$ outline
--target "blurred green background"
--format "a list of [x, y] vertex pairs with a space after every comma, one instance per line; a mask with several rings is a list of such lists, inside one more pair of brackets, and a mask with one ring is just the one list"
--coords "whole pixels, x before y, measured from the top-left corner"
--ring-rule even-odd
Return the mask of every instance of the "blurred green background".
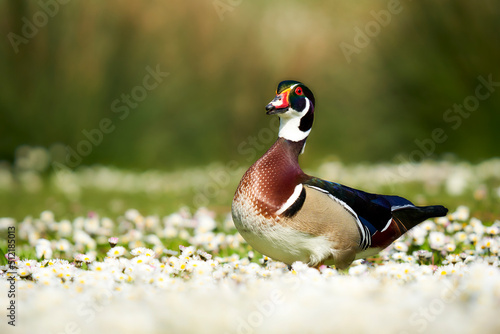
[[[399, 154], [408, 155], [417, 148], [415, 141], [429, 139], [434, 128], [442, 128], [448, 138], [428, 157], [437, 159], [450, 152], [461, 160], [479, 161], [498, 155], [500, 115], [500, 87], [479, 103], [469, 115], [446, 119], [446, 110], [474, 95], [481, 76], [500, 83], [500, 4], [496, 1], [352, 1], [155, 1], [12, 1], [1, 1], [0, 88], [0, 160], [13, 161], [19, 145], [50, 147], [54, 159], [64, 163], [68, 147], [76, 152], [85, 138], [84, 132], [99, 128], [103, 119], [108, 133], [93, 138], [100, 144], [79, 148], [87, 152], [76, 165], [102, 164], [134, 169], [152, 168], [170, 170], [191, 166], [201, 166], [214, 161], [245, 161], [253, 157], [248, 148], [261, 155], [273, 141], [261, 138], [253, 145], [248, 136], [257, 136], [263, 127], [275, 130], [263, 107], [273, 98], [277, 83], [285, 78], [305, 82], [315, 93], [317, 102], [315, 128], [308, 142], [306, 166], [333, 159], [352, 162], [394, 161]], [[143, 89], [147, 69], [170, 73], [154, 89]], [[132, 96], [127, 107], [123, 94]]]

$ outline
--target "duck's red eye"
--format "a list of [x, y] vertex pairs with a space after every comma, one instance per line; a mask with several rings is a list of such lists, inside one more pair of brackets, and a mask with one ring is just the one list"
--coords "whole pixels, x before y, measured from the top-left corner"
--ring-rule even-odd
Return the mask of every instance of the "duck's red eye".
[[297, 87], [295, 91], [296, 94], [298, 95], [302, 95], [303, 93], [302, 89], [300, 88], [302, 87]]

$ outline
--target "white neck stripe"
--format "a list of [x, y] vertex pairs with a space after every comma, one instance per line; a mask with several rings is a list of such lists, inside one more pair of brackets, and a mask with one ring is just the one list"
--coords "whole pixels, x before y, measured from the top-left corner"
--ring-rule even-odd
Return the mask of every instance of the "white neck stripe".
[[291, 108], [285, 113], [280, 116], [280, 120], [279, 137], [296, 142], [300, 141], [308, 137], [311, 129], [305, 131], [300, 130], [300, 124], [301, 120], [307, 113], [310, 107], [310, 101], [306, 97], [306, 105], [303, 111], [297, 111]]

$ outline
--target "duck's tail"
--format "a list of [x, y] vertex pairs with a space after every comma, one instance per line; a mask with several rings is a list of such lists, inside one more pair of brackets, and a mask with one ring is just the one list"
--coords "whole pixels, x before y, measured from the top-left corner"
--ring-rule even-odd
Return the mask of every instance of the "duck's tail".
[[433, 206], [426, 206], [420, 207], [416, 206], [406, 207], [399, 209], [393, 210], [393, 217], [397, 219], [407, 230], [409, 230], [420, 223], [427, 219], [435, 217], [441, 217], [447, 215], [448, 209], [443, 206], [439, 205], [435, 205]]

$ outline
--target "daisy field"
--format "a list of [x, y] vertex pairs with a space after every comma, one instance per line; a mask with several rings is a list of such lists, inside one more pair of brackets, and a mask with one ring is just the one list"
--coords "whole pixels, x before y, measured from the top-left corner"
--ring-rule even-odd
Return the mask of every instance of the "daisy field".
[[[102, 167], [86, 167], [67, 174], [46, 176], [33, 166], [22, 171], [5, 167], [0, 170], [1, 199], [8, 202], [11, 196], [22, 196], [28, 201], [41, 201], [37, 208], [41, 212], [19, 217], [14, 207], [11, 216], [0, 218], [2, 261], [0, 281], [5, 291], [14, 290], [16, 298], [9, 298], [7, 292], [0, 295], [2, 306], [15, 301], [15, 329], [25, 333], [83, 333], [109, 331], [127, 333], [298, 333], [339, 331], [361, 333], [375, 330], [396, 333], [412, 333], [453, 331], [459, 333], [481, 332], [494, 334], [500, 327], [496, 311], [500, 305], [500, 223], [497, 204], [500, 197], [500, 160], [493, 159], [477, 165], [429, 162], [412, 166], [390, 165], [361, 165], [347, 166], [340, 163], [325, 163], [314, 172], [327, 178], [341, 178], [360, 187], [370, 180], [381, 180], [370, 185], [374, 190], [409, 192], [419, 205], [439, 200], [450, 208], [448, 216], [423, 222], [375, 257], [357, 261], [346, 271], [324, 266], [318, 270], [298, 261], [289, 267], [255, 252], [236, 231], [229, 212], [230, 195], [237, 177], [210, 199], [215, 204], [210, 208], [196, 206], [188, 201], [204, 190], [195, 184], [211, 185], [215, 180], [208, 176], [227, 171], [224, 166], [212, 166], [205, 170], [190, 170], [175, 174], [156, 172], [144, 174]], [[135, 201], [149, 191], [155, 195], [147, 197], [141, 209], [133, 208]], [[175, 180], [197, 180], [187, 185], [184, 193], [175, 187]], [[185, 206], [158, 209], [168, 197], [173, 205], [185, 201]], [[399, 168], [413, 168], [412, 177], [397, 177]], [[6, 320], [0, 324], [2, 332], [14, 332]], [[40, 148], [30, 148], [28, 156], [40, 154]], [[10, 254], [8, 241], [14, 239], [15, 247]]]

